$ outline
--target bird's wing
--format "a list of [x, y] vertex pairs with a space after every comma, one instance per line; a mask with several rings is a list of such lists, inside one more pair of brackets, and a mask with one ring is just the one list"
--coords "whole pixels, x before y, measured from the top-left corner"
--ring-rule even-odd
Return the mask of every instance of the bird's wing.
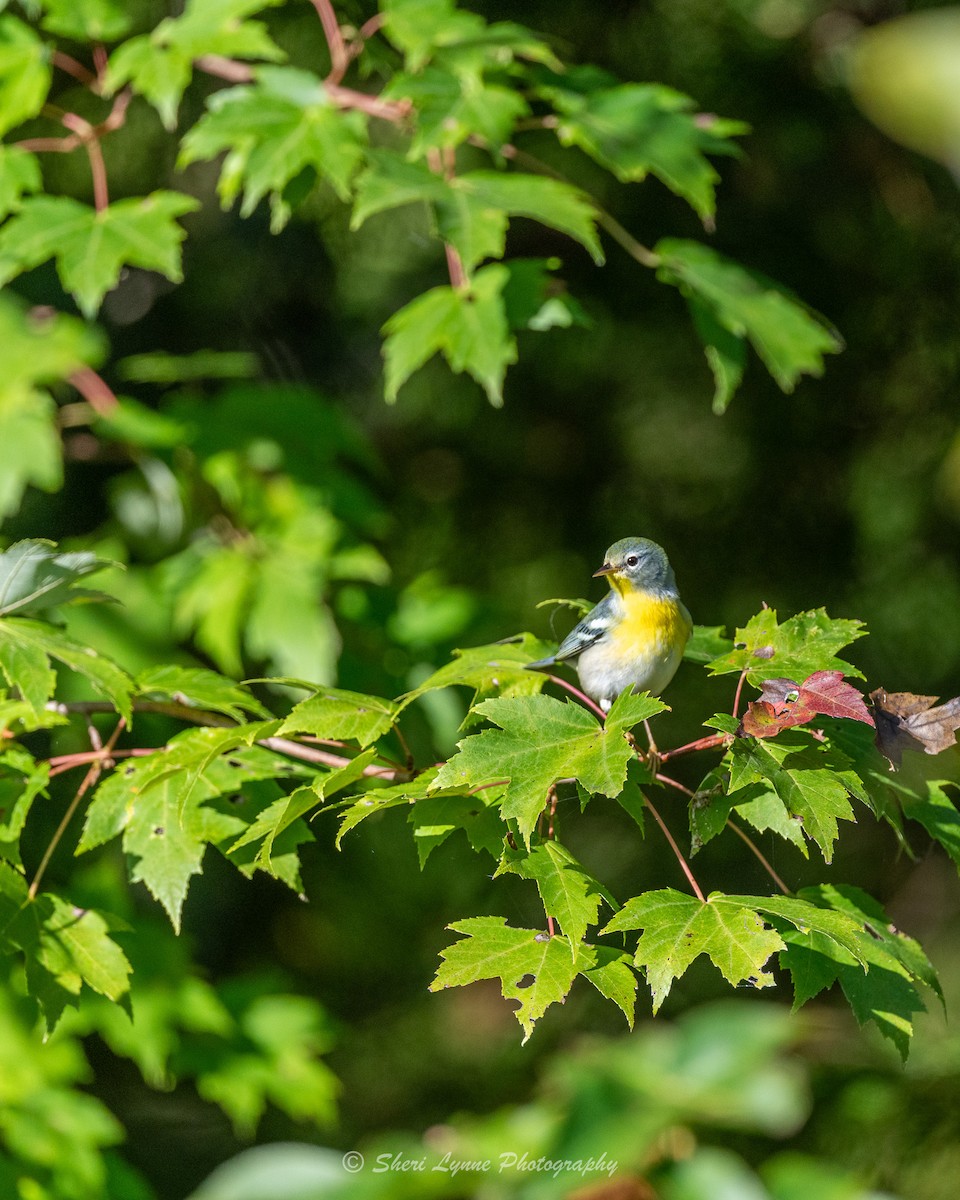
[[614, 598], [613, 593], [608, 593], [571, 631], [560, 644], [555, 656], [556, 661], [562, 661], [576, 657], [603, 637], [615, 624]]

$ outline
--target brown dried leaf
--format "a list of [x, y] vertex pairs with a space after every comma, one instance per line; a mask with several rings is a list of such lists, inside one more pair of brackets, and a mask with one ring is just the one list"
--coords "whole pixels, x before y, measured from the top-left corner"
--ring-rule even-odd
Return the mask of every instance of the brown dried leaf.
[[935, 755], [954, 745], [957, 731], [960, 727], [960, 697], [955, 697], [940, 705], [936, 704], [938, 697], [917, 695], [912, 693], [888, 693], [879, 687], [869, 694], [877, 731], [877, 745], [881, 752], [895, 767], [899, 767], [904, 749]]

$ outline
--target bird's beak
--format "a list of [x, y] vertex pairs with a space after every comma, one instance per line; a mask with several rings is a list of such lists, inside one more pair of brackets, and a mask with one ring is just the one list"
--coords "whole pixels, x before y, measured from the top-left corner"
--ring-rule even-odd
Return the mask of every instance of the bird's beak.
[[615, 568], [612, 564], [605, 562], [602, 567], [593, 573], [593, 577], [600, 577], [609, 575], [615, 572]]

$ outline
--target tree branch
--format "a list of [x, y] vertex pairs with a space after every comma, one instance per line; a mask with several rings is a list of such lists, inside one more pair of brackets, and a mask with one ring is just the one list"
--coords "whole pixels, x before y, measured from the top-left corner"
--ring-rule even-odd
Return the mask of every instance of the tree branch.
[[330, 0], [310, 0], [318, 14], [329, 49], [331, 61], [331, 70], [327, 77], [327, 83], [339, 84], [350, 62], [350, 58], [337, 17]]

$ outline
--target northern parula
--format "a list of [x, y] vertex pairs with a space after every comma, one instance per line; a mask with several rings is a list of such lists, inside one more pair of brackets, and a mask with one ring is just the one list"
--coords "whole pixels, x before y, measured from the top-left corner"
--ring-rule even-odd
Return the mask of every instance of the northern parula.
[[662, 547], [645, 538], [625, 538], [610, 547], [594, 577], [607, 577], [611, 591], [566, 635], [554, 655], [530, 664], [529, 669], [540, 669], [574, 659], [582, 688], [606, 713], [618, 695], [627, 688], [659, 695], [673, 678], [692, 632], [692, 620], [678, 593], [674, 573]]

